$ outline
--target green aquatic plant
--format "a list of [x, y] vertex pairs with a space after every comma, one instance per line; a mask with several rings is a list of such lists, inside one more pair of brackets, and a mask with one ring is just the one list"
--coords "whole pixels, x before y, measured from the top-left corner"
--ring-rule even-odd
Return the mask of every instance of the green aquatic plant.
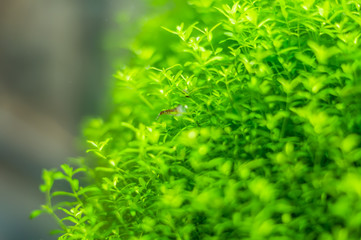
[[[62, 165], [62, 171], [44, 169], [42, 190], [46, 196], [46, 201], [41, 210], [33, 211], [32, 218], [44, 212], [54, 216], [60, 227], [61, 239], [270, 239], [359, 239], [361, 235], [361, 61], [361, 0], [294, 0], [247, 0], [235, 2], [224, 0], [181, 0], [172, 2], [169, 8], [149, 18], [131, 48], [135, 55], [127, 66], [116, 72], [113, 99], [115, 105], [113, 113], [106, 119], [91, 119], [83, 130], [89, 144], [88, 157], [77, 163], [77, 167]], [[58, 191], [52, 186], [58, 179], [70, 183], [70, 191]]]

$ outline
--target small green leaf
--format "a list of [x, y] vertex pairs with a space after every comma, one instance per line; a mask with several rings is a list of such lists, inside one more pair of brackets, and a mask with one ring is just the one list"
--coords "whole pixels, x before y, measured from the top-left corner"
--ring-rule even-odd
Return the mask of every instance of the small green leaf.
[[52, 230], [51, 229], [50, 234], [53, 235], [63, 234], [65, 232], [63, 230], [55, 229], [56, 230]]
[[101, 190], [97, 187], [93, 186], [87, 186], [83, 188], [81, 186], [80, 190], [76, 193], [79, 195], [82, 195], [89, 192], [98, 192]]
[[66, 175], [71, 177], [73, 174], [73, 168], [72, 168], [67, 164], [62, 164], [61, 167]]
[[78, 223], [78, 220], [75, 218], [71, 216], [66, 217], [61, 219], [62, 222], [67, 221], [69, 221], [76, 224]]
[[50, 190], [49, 187], [44, 184], [42, 184], [42, 186], [41, 184], [39, 188], [41, 192], [45, 192], [49, 190]]
[[44, 212], [43, 210], [36, 210], [32, 211], [29, 217], [30, 219], [34, 219], [35, 218]]
[[57, 196], [67, 196], [74, 197], [74, 194], [72, 193], [67, 192], [63, 191], [56, 191], [52, 193], [53, 198], [54, 197]]
[[81, 172], [86, 172], [86, 169], [84, 168], [78, 168], [72, 173], [75, 174]]
[[295, 54], [295, 57], [303, 63], [310, 66], [314, 68], [316, 67], [315, 60], [312, 58], [302, 53], [299, 52]]
[[59, 210], [61, 210], [67, 214], [71, 216], [74, 214], [72, 213], [68, 210], [62, 207], [58, 207]]
[[341, 144], [341, 148], [343, 152], [347, 153], [354, 149], [360, 142], [360, 136], [356, 134], [351, 134], [342, 140]]
[[79, 187], [79, 180], [77, 179], [72, 179], [70, 183], [72, 187], [74, 190], [74, 191], [78, 191]]

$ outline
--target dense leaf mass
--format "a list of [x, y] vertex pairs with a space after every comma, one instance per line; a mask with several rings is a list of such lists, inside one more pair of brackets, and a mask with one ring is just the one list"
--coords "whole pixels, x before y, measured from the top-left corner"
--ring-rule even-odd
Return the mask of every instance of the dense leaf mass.
[[[44, 185], [40, 188], [47, 195], [47, 201], [42, 210], [33, 212], [34, 217], [43, 211], [52, 214], [62, 227], [62, 236], [58, 239], [185, 239], [233, 240], [240, 239], [361, 239], [361, 229], [361, 17], [360, 0], [244, 0], [236, 2], [224, 0], [175, 0], [165, 4], [170, 8], [149, 18], [132, 46], [134, 57], [128, 65], [114, 75], [117, 80], [114, 90], [115, 111], [106, 120], [96, 119], [89, 121], [84, 131], [90, 145], [89, 155], [76, 170], [66, 165], [62, 166], [63, 171], [44, 171]], [[53, 181], [62, 179], [70, 182], [71, 192], [54, 191]], [[75, 174], [84, 170], [89, 184], [80, 184]], [[53, 204], [59, 194], [70, 199]]]

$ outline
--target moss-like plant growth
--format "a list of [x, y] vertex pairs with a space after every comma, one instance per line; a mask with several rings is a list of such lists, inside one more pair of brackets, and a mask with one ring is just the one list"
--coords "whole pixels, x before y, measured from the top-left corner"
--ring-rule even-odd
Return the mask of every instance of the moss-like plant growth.
[[[114, 92], [115, 109], [108, 119], [92, 119], [83, 132], [89, 140], [89, 156], [76, 169], [62, 164], [62, 171], [44, 171], [41, 189], [48, 199], [42, 209], [34, 212], [33, 217], [44, 211], [53, 215], [62, 229], [61, 239], [213, 239], [226, 240], [235, 239], [360, 239], [361, 235], [361, 19], [360, 0], [245, 0], [237, 2], [222, 0], [171, 1], [175, 7], [149, 19], [142, 32], [134, 42], [134, 58], [126, 67], [115, 74], [117, 80]], [[71, 192], [60, 192], [53, 188], [54, 180], [64, 180], [70, 183]], [[88, 183], [80, 187], [76, 172], [84, 171]], [[58, 195], [65, 195], [68, 200], [57, 202]]]

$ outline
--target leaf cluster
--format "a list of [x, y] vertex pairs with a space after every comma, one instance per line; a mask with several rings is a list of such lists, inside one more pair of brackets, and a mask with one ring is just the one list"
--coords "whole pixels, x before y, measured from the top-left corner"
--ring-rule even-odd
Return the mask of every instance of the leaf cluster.
[[[48, 199], [42, 210], [34, 211], [33, 217], [44, 211], [54, 216], [62, 229], [61, 239], [319, 239], [359, 239], [361, 235], [361, 148], [360, 143], [361, 127], [361, 21], [360, 0], [305, 0], [287, 1], [246, 0], [237, 2], [214, 0], [190, 0], [187, 5], [180, 0], [173, 3], [183, 7], [168, 10], [167, 15], [179, 20], [181, 12], [187, 13], [185, 23], [169, 27], [160, 15], [147, 22], [148, 29], [139, 35], [134, 46], [140, 49], [134, 52], [135, 58], [113, 76], [117, 79], [113, 96], [116, 107], [107, 120], [91, 119], [84, 130], [84, 134], [88, 139], [90, 156], [75, 170], [67, 165], [62, 165], [63, 171], [43, 171], [44, 184], [41, 188]], [[60, 179], [69, 182], [72, 192], [59, 192], [52, 189], [53, 182]], [[186, 113], [156, 116], [162, 111], [175, 108], [180, 105], [188, 107]], [[89, 183], [84, 187], [79, 187], [79, 181], [72, 175], [85, 170]], [[68, 196], [73, 200], [53, 206], [53, 198], [58, 195]], [[165, 33], [169, 34], [167, 43], [148, 40]], [[67, 217], [59, 218], [55, 211], [63, 211]], [[149, 36], [151, 29], [155, 35]]]

